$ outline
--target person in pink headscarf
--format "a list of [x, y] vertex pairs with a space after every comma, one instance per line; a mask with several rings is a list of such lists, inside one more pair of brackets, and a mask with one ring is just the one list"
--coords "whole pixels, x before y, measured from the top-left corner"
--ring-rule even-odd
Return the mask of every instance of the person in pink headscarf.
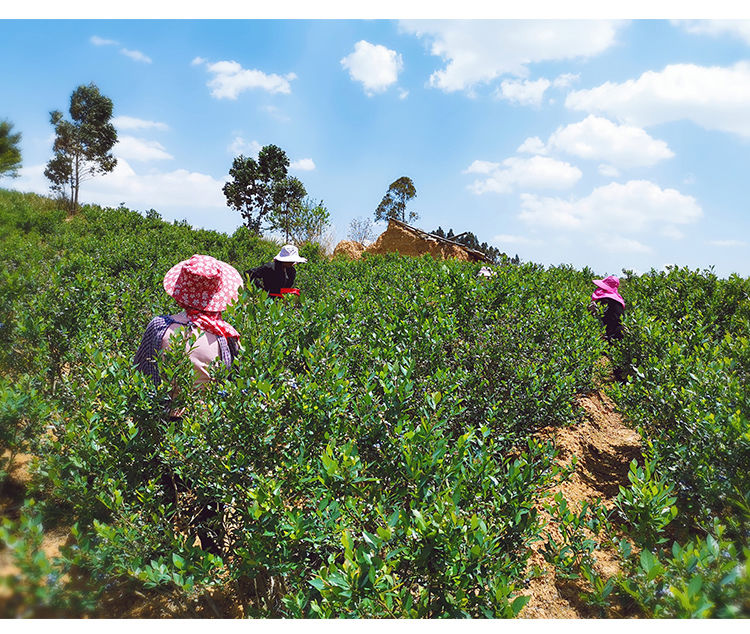
[[[625, 302], [619, 292], [619, 279], [613, 275], [600, 280], [596, 279], [592, 281], [597, 288], [592, 294], [588, 309], [590, 313], [600, 319], [605, 327], [605, 337], [607, 341], [623, 339], [623, 327], [621, 321], [625, 308]], [[603, 305], [603, 312], [599, 309]]]
[[[183, 310], [174, 314], [154, 317], [147, 327], [135, 356], [134, 364], [138, 370], [151, 378], [156, 386], [161, 383], [157, 359], [162, 350], [182, 341], [178, 333], [185, 330], [197, 335], [194, 345], [185, 348], [194, 369], [194, 388], [200, 390], [210, 381], [209, 366], [218, 359], [230, 369], [239, 350], [239, 334], [233, 326], [222, 319], [222, 312], [238, 295], [238, 289], [243, 283], [240, 274], [232, 266], [207, 255], [196, 254], [172, 267], [166, 274], [163, 281], [163, 288]], [[222, 552], [224, 535], [224, 505], [219, 501], [211, 498], [194, 502], [190, 509], [191, 523], [203, 549], [216, 554]], [[181, 494], [192, 489], [192, 483], [178, 476], [169, 468], [165, 468], [161, 481], [166, 496], [164, 501], [176, 507]], [[181, 409], [169, 411], [170, 419], [179, 420], [185, 413]]]
[[180, 331], [187, 329], [198, 335], [195, 345], [188, 351], [195, 373], [195, 387], [202, 388], [210, 379], [208, 369], [211, 363], [218, 359], [230, 368], [239, 349], [239, 334], [233, 326], [222, 319], [222, 312], [230, 302], [237, 298], [239, 288], [243, 283], [241, 275], [230, 265], [207, 255], [196, 254], [172, 267], [166, 274], [163, 281], [164, 289], [183, 310], [175, 314], [154, 317], [148, 325], [134, 359], [136, 368], [150, 377], [157, 386], [160, 380], [156, 359], [160, 351], [170, 346], [171, 338]]

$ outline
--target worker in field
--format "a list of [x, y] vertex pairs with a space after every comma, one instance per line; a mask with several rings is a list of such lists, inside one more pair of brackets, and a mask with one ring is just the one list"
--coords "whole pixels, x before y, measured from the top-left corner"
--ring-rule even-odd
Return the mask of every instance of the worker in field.
[[293, 245], [284, 245], [273, 260], [255, 268], [245, 271], [245, 277], [267, 292], [272, 297], [281, 297], [287, 295], [294, 296], [297, 300], [300, 291], [294, 285], [296, 274], [296, 264], [308, 262], [306, 258], [300, 256], [297, 247]]
[[605, 328], [604, 338], [608, 341], [623, 339], [623, 327], [621, 319], [625, 309], [625, 302], [619, 292], [619, 279], [615, 276], [609, 276], [603, 279], [594, 279], [593, 284], [597, 287], [591, 296], [591, 300], [588, 306], [589, 312], [600, 320]]
[[232, 325], [222, 319], [222, 311], [237, 297], [239, 288], [243, 283], [240, 273], [230, 265], [207, 255], [196, 254], [172, 267], [166, 274], [163, 281], [164, 289], [183, 310], [174, 314], [154, 317], [148, 325], [135, 356], [135, 364], [138, 370], [151, 377], [157, 386], [160, 380], [156, 359], [160, 351], [168, 347], [173, 336], [184, 329], [199, 335], [195, 344], [188, 352], [195, 372], [195, 385], [199, 390], [210, 380], [208, 368], [218, 358], [230, 368], [239, 348], [239, 334]]
[[[151, 378], [157, 386], [161, 382], [156, 358], [164, 349], [184, 340], [178, 333], [195, 334], [198, 338], [193, 342], [185, 344], [194, 372], [194, 388], [198, 394], [210, 381], [209, 366], [217, 360], [231, 368], [239, 349], [239, 334], [233, 326], [222, 319], [222, 311], [237, 297], [239, 288], [243, 283], [239, 272], [231, 266], [210, 256], [197, 254], [173, 267], [165, 274], [163, 288], [176, 302], [182, 310], [174, 314], [157, 316], [149, 322], [135, 356], [135, 367]], [[186, 478], [176, 475], [168, 465], [164, 465], [162, 480], [167, 503], [179, 509], [184, 507], [203, 549], [216, 554], [221, 552], [224, 530], [224, 506], [217, 500], [196, 498], [193, 484]], [[170, 419], [178, 420], [184, 415], [184, 409], [174, 409], [169, 412]]]

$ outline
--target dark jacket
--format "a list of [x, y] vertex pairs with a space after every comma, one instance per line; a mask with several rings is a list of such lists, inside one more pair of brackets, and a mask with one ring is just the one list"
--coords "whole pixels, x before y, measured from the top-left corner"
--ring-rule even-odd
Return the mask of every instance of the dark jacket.
[[621, 323], [621, 318], [625, 308], [617, 301], [610, 298], [604, 298], [599, 300], [604, 306], [604, 311], [601, 320], [605, 327], [605, 336], [608, 341], [615, 339], [619, 340], [623, 338], [623, 327]]
[[280, 293], [280, 288], [293, 288], [296, 275], [296, 269], [292, 267], [285, 268], [283, 263], [274, 259], [258, 267], [245, 271], [244, 276], [253, 282], [259, 287], [269, 293]]

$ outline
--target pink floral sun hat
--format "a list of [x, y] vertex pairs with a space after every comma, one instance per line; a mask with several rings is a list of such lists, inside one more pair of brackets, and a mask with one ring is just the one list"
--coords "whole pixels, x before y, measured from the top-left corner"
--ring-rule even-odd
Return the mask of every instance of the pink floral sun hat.
[[195, 254], [190, 259], [181, 262], [171, 268], [164, 277], [163, 284], [165, 290], [181, 307], [211, 312], [221, 312], [237, 297], [238, 288], [243, 284], [242, 277], [236, 269], [230, 265], [207, 255]]
[[611, 275], [603, 279], [599, 280], [596, 279], [591, 281], [598, 287], [591, 296], [592, 301], [606, 298], [610, 298], [625, 306], [625, 302], [618, 290], [619, 286], [619, 279], [615, 276]]

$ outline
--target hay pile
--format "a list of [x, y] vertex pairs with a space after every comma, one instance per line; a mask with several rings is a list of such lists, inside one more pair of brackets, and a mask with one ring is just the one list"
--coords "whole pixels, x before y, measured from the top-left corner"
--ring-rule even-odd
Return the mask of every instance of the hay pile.
[[364, 252], [365, 248], [362, 243], [354, 241], [345, 240], [338, 243], [333, 252], [333, 257], [342, 256], [354, 260], [359, 260]]
[[456, 245], [442, 243], [435, 239], [424, 238], [417, 234], [411, 232], [395, 223], [389, 223], [388, 229], [380, 235], [376, 242], [365, 249], [365, 253], [381, 254], [395, 252], [405, 255], [417, 257], [428, 253], [437, 259], [453, 258], [463, 261], [473, 261], [467, 251]]

